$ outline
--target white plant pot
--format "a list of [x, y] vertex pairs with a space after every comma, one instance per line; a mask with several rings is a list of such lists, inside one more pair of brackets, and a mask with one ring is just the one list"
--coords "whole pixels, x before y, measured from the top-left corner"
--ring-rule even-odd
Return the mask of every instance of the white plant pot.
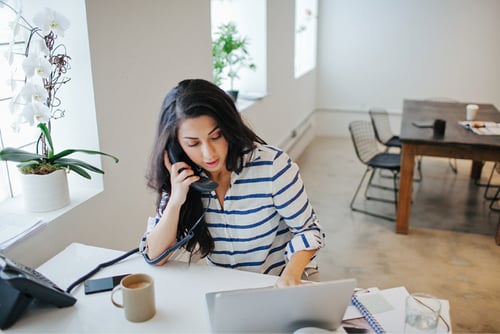
[[43, 175], [25, 174], [21, 174], [22, 186], [22, 191], [25, 207], [28, 211], [35, 212], [46, 212], [56, 210], [68, 205], [70, 201], [66, 170], [60, 169], [49, 174]]

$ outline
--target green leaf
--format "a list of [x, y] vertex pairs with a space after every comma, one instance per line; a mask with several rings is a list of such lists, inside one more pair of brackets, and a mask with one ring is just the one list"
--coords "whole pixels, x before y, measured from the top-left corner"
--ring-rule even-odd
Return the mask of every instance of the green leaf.
[[[103, 170], [81, 160], [66, 158], [65, 157], [71, 154], [80, 152], [81, 153], [106, 156], [113, 159], [116, 163], [120, 162], [118, 158], [110, 154], [98, 151], [81, 149], [68, 149], [49, 157], [14, 148], [6, 148], [0, 151], [0, 160], [19, 162], [17, 167], [22, 169], [26, 173], [37, 173], [42, 170], [46, 170], [46, 166], [53, 168], [66, 168], [90, 180], [91, 177], [87, 170], [95, 173], [104, 174]], [[48, 133], [47, 128], [44, 123], [40, 127], [44, 133]], [[50, 134], [47, 138], [47, 143], [51, 143]]]
[[67, 166], [67, 168], [72, 171], [73, 171], [83, 177], [88, 179], [92, 179], [91, 178], [90, 174], [85, 171], [84, 169], [79, 167], [75, 165], [71, 165]]
[[49, 146], [48, 158], [52, 158], [52, 157], [54, 154], [54, 149], [52, 140], [49, 129], [47, 127], [45, 123], [39, 123], [38, 126], [40, 128], [44, 135]]
[[79, 152], [88, 154], [101, 155], [107, 156], [111, 158], [117, 163], [119, 162], [119, 159], [113, 155], [102, 152], [92, 150], [76, 149], [67, 149], [53, 156], [50, 160], [52, 161], [56, 161], [61, 158], [71, 154], [74, 153]]
[[76, 159], [60, 158], [62, 159], [58, 159], [56, 163], [54, 163], [55, 165], [63, 167], [77, 166], [83, 168], [87, 169], [93, 172], [101, 174], [104, 174], [104, 171], [98, 168], [83, 161]]
[[32, 160], [41, 161], [42, 161], [46, 158], [42, 155], [37, 154], [14, 148], [6, 148], [0, 151], [0, 160], [9, 161], [20, 162], [24, 162]]

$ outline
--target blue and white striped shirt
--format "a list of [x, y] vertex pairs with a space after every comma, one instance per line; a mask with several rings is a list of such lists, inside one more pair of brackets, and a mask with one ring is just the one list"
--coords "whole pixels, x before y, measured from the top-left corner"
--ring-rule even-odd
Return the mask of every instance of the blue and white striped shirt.
[[[214, 249], [207, 257], [207, 264], [268, 274], [279, 275], [290, 258], [296, 251], [318, 249], [324, 246], [324, 235], [316, 215], [309, 201], [296, 164], [292, 162], [286, 153], [269, 145], [257, 145], [255, 150], [245, 155], [244, 166], [240, 173], [232, 173], [230, 186], [224, 198], [224, 209], [222, 209], [214, 191], [209, 194], [202, 194], [202, 201], [206, 210], [205, 218], [209, 231], [214, 240]], [[155, 224], [148, 224], [148, 228], [141, 242], [141, 251], [145, 249], [145, 239]], [[312, 260], [308, 267], [317, 267]], [[160, 205], [159, 213], [163, 211], [164, 205]], [[160, 215], [156, 216], [155, 225], [159, 220]], [[162, 202], [166, 203], [166, 194]]]

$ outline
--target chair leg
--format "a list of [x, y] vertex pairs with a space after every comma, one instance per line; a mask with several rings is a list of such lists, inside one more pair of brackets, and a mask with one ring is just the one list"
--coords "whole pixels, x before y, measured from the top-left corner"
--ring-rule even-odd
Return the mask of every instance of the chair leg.
[[[366, 175], [370, 170], [370, 168], [367, 168], [364, 173], [358, 186], [350, 203], [350, 206], [351, 210], [354, 210], [354, 203], [360, 189], [366, 176]], [[366, 193], [365, 191], [365, 195], [366, 197]]]
[[458, 172], [456, 159], [451, 159], [450, 157], [449, 161], [449, 165], [451, 169], [454, 174], [458, 174], [456, 173]]
[[[372, 174], [371, 174], [365, 190], [365, 198], [368, 200], [375, 200], [388, 203], [393, 203], [393, 201], [391, 200], [386, 199], [377, 197], [369, 196], [368, 193], [370, 187], [385, 190], [391, 191], [395, 188], [386, 186], [379, 184], [372, 184], [374, 173], [375, 175], [375, 171], [372, 171]], [[395, 176], [393, 175], [391, 178]]]
[[371, 173], [365, 189], [364, 196], [366, 199], [370, 199], [370, 197], [368, 195], [368, 191], [371, 186], [376, 187], [376, 185], [373, 185], [372, 182], [375, 172], [375, 170], [371, 170]]
[[417, 159], [417, 169], [418, 177], [413, 179], [416, 182], [420, 182], [422, 179], [423, 178], [422, 173], [422, 156], [418, 156]]
[[496, 192], [494, 196], [491, 199], [489, 207], [492, 211], [500, 211], [500, 208], [496, 207], [494, 207], [494, 204], [500, 200], [500, 196], [499, 198], [500, 192], [500, 187], [499, 187]]
[[[369, 167], [365, 171], [350, 203], [350, 209], [353, 211], [363, 213], [375, 217], [391, 221], [395, 221], [395, 217], [387, 216], [358, 208], [354, 206], [355, 201], [358, 195], [360, 189], [366, 177], [367, 173], [371, 171], [371, 174], [365, 190], [365, 195], [366, 199], [370, 200], [374, 200], [386, 202], [393, 203], [393, 201], [380, 198], [371, 197], [367, 196], [367, 189], [371, 186], [378, 186], [376, 185], [370, 185], [372, 179], [375, 172], [375, 170]], [[397, 196], [396, 179], [394, 182], [395, 188], [396, 200], [397, 202]]]
[[[421, 182], [423, 178], [422, 169], [422, 156], [418, 156], [417, 159], [416, 163], [418, 176], [413, 179], [414, 182]], [[382, 172], [380, 172], [380, 175], [387, 178], [393, 177], [389, 175], [382, 175]], [[398, 176], [399, 178], [399, 175]]]
[[[489, 200], [493, 199], [494, 197], [494, 196], [492, 197], [488, 195], [489, 193], [490, 188], [500, 188], [500, 185], [491, 185], [492, 180], [495, 170], [497, 167], [497, 163], [495, 163], [491, 171], [490, 175], [486, 184], [483, 185], [487, 188], [485, 188], [484, 197], [484, 199]], [[480, 186], [481, 186], [481, 184], [477, 184]]]

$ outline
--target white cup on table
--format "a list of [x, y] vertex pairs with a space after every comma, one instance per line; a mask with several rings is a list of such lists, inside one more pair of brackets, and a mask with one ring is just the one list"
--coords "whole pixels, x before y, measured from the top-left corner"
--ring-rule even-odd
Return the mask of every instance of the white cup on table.
[[473, 121], [476, 119], [477, 113], [479, 109], [479, 106], [475, 104], [468, 104], [466, 107], [466, 120], [469, 121]]

